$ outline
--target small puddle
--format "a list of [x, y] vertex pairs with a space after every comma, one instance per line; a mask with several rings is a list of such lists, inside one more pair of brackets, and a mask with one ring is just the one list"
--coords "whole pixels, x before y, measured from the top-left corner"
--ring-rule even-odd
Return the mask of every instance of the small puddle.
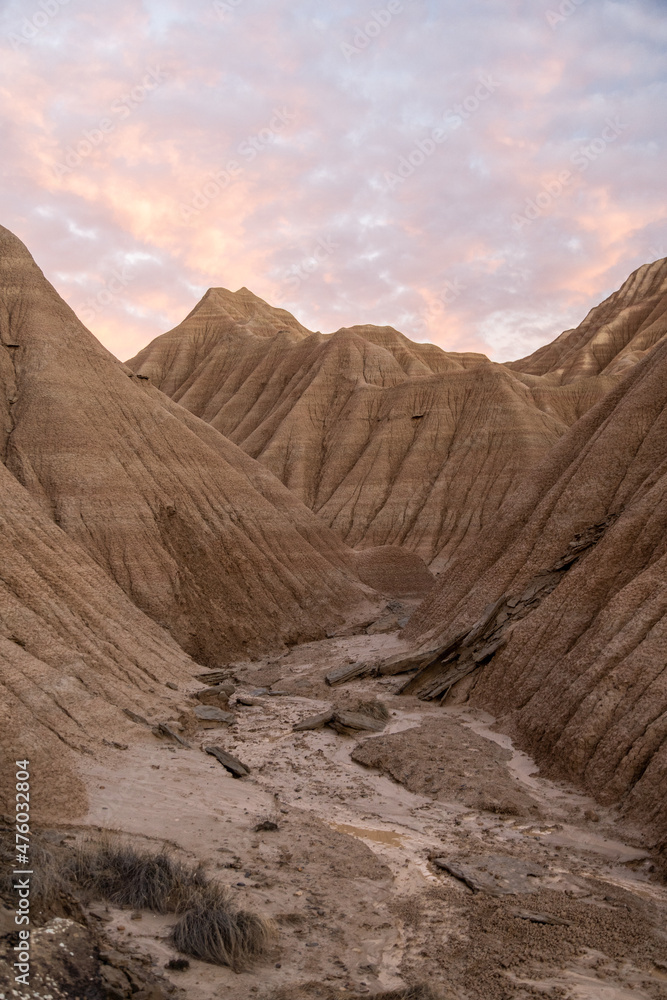
[[339, 832], [362, 839], [366, 839], [392, 847], [403, 847], [403, 838], [400, 834], [390, 831], [376, 830], [356, 827], [351, 825], [334, 823], [328, 824], [334, 829]]

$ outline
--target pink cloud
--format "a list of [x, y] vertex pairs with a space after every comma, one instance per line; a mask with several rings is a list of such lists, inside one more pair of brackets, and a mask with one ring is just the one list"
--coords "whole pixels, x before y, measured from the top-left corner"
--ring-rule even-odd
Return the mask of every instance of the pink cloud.
[[[664, 196], [664, 139], [657, 125], [667, 95], [663, 61], [665, 29], [660, 6], [647, 0], [583, 5], [552, 28], [547, 20], [548, 5], [408, 1], [377, 33], [368, 29], [374, 7], [358, 0], [329, 9], [314, 1], [243, 0], [220, 18], [213, 2], [187, 6], [182, 0], [82, 4], [71, 0], [28, 40], [23, 38], [33, 10], [15, 0], [3, 10], [4, 49], [0, 77], [0, 136], [3, 146], [2, 222], [25, 240], [52, 282], [111, 350], [125, 358], [185, 315], [208, 285], [247, 286], [265, 299], [291, 309], [306, 326], [326, 332], [363, 322], [390, 323], [416, 339], [430, 339], [448, 349], [484, 351], [500, 359], [523, 355], [577, 321], [639, 265], [667, 248]], [[530, 223], [517, 228], [514, 220], [566, 170], [573, 177]], [[609, 119], [622, 121], [623, 129], [581, 168], [575, 158], [599, 141]], [[349, 47], [366, 32], [367, 44], [350, 54]]]

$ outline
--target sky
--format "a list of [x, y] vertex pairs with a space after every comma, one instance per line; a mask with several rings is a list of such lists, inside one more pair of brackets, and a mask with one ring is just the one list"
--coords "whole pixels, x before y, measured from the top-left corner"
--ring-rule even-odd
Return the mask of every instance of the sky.
[[482, 351], [497, 361], [522, 357], [577, 323], [641, 264], [667, 255], [666, 145], [667, 25], [665, 0], [366, 0], [119, 0], [0, 0], [0, 222], [23, 240], [53, 285], [106, 347], [123, 360], [183, 319], [210, 286], [247, 287], [270, 303], [291, 310], [306, 327], [326, 333], [357, 323], [390, 324], [411, 338], [457, 351]]

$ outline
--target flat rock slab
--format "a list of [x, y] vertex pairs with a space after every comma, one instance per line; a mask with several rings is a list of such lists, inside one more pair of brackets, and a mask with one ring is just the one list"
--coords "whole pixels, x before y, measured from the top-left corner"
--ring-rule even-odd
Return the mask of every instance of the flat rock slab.
[[331, 726], [334, 730], [343, 735], [356, 736], [362, 732], [370, 732], [379, 733], [386, 727], [386, 720], [377, 718], [368, 714], [341, 709], [337, 709], [333, 707], [320, 714], [306, 718], [293, 726], [293, 732], [300, 732], [319, 729], [327, 725]]
[[234, 693], [234, 686], [230, 684], [222, 683], [204, 688], [194, 693], [198, 700], [203, 701], [204, 698], [209, 695], [219, 695], [228, 696]]
[[199, 705], [194, 708], [194, 713], [198, 720], [205, 722], [231, 725], [236, 722], [236, 718], [232, 713], [226, 712], [212, 705]]
[[321, 728], [334, 720], [334, 709], [332, 708], [325, 712], [305, 719], [293, 726], [293, 731], [298, 732], [314, 730]]
[[224, 710], [228, 708], [229, 698], [229, 693], [225, 689], [226, 685], [217, 685], [210, 687], [204, 688], [194, 694], [194, 698], [199, 701], [202, 705], [212, 706]]
[[428, 651], [411, 651], [407, 653], [402, 653], [396, 654], [384, 660], [379, 664], [378, 673], [383, 676], [392, 676], [412, 671], [419, 668], [432, 661], [439, 654], [439, 649]]
[[159, 723], [152, 730], [154, 734], [160, 737], [165, 736], [182, 746], [188, 749], [191, 749], [191, 745], [185, 740], [170, 726], [164, 723]]
[[325, 682], [330, 686], [334, 686], [339, 685], [366, 675], [372, 672], [374, 664], [363, 661], [359, 661], [352, 664], [347, 664], [329, 671], [325, 676]]
[[142, 724], [147, 726], [151, 726], [147, 719], [140, 715], [127, 708], [123, 708], [124, 714], [132, 721], [138, 724]]
[[402, 784], [410, 791], [419, 795], [427, 795], [442, 801], [458, 801], [473, 809], [514, 816], [539, 815], [537, 802], [527, 792], [525, 788], [508, 769], [511, 753], [474, 732], [450, 716], [427, 719], [420, 726], [394, 733], [378, 735], [357, 745], [352, 752], [352, 759], [368, 767], [376, 768]]
[[343, 710], [336, 710], [334, 717], [331, 724], [337, 731], [350, 732], [382, 732], [386, 726], [386, 722], [364, 714]]
[[233, 681], [233, 671], [230, 669], [219, 669], [196, 675], [196, 679], [197, 679], [204, 683], [211, 685]]
[[204, 747], [206, 753], [213, 756], [236, 778], [244, 777], [250, 773], [250, 769], [239, 760], [227, 752], [216, 747]]
[[399, 629], [399, 624], [396, 615], [383, 617], [376, 621], [366, 628], [366, 634], [368, 635], [385, 634]]
[[261, 700], [256, 697], [245, 695], [236, 695], [236, 703], [241, 706], [250, 707], [262, 706], [264, 704]]
[[565, 919], [554, 915], [517, 909], [509, 911], [514, 917], [536, 923], [546, 925], [552, 925], [571, 926], [571, 921]]
[[539, 879], [548, 873], [542, 865], [507, 856], [483, 855], [478, 857], [459, 859], [451, 859], [440, 857], [432, 860], [435, 865], [466, 884], [474, 892], [484, 892], [490, 895], [498, 896], [534, 893], [540, 888]]

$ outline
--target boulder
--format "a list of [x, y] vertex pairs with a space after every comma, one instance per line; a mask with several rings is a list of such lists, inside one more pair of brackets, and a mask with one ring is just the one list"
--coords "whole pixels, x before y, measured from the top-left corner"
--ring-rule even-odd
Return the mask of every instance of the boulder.
[[200, 705], [194, 708], [194, 713], [197, 719], [201, 724], [200, 728], [214, 728], [221, 725], [233, 725], [236, 721], [236, 717], [232, 713], [224, 711], [212, 705]]

